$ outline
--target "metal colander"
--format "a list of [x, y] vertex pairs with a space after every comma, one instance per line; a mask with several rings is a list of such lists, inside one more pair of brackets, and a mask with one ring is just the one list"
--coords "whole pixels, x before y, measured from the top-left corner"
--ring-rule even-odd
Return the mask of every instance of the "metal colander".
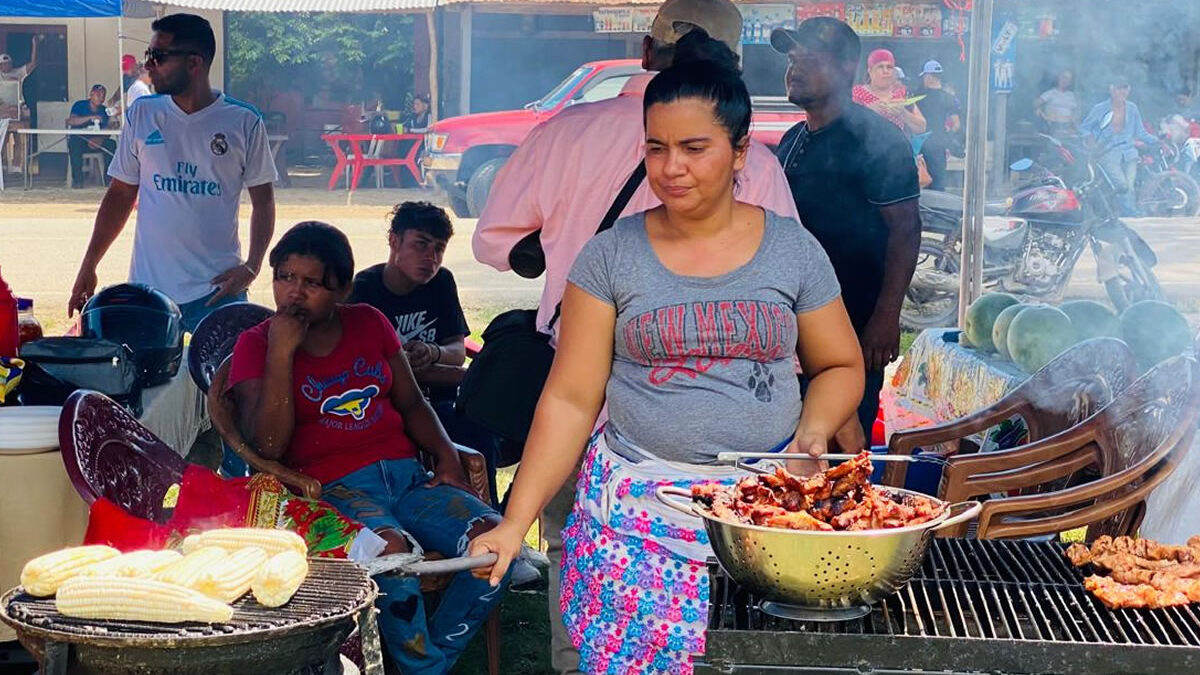
[[[767, 612], [789, 618], [807, 620], [843, 620], [869, 613], [871, 604], [903, 587], [919, 567], [934, 532], [976, 517], [982, 505], [975, 501], [956, 503], [945, 508], [939, 517], [922, 524], [900, 528], [860, 531], [799, 531], [735, 523], [717, 519], [702, 506], [691, 501], [690, 491], [681, 488], [661, 487], [656, 492], [661, 502], [683, 513], [701, 518], [720, 566], [742, 587], [768, 600], [762, 607]], [[877, 487], [895, 494], [925, 495], [900, 489]]]

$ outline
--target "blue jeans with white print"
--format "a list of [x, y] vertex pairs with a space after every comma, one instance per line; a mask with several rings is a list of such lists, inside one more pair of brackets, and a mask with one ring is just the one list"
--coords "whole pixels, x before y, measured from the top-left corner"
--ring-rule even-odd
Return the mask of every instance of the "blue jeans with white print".
[[[377, 531], [392, 530], [419, 544], [419, 548], [449, 557], [465, 556], [469, 542], [468, 533], [480, 520], [501, 518], [492, 508], [467, 492], [445, 485], [426, 487], [431, 476], [417, 460], [387, 460], [370, 465], [323, 486], [322, 497], [342, 513]], [[500, 599], [508, 580], [493, 589], [487, 580], [476, 579], [467, 571], [456, 574], [428, 621], [417, 578], [383, 575], [375, 578], [382, 593], [377, 601], [381, 637], [397, 667], [406, 675], [447, 673]]]

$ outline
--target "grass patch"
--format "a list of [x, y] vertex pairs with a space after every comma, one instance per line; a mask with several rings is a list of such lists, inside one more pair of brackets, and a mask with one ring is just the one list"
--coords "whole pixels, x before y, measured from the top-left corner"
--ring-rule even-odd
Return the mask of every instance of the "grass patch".
[[910, 349], [917, 336], [917, 333], [912, 331], [903, 330], [900, 337], [899, 352], [901, 356], [905, 355]]
[[[505, 675], [547, 675], [552, 673], [549, 654], [550, 634], [547, 606], [548, 599], [545, 580], [535, 591], [507, 593], [500, 604], [501, 633], [501, 672]], [[484, 634], [482, 628], [469, 645], [451, 672], [455, 675], [479, 675], [487, 672], [487, 655]]]

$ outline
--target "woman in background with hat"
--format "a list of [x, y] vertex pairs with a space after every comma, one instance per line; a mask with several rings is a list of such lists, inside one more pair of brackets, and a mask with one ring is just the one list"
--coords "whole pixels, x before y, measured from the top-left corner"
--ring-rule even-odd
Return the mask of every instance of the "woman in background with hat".
[[867, 83], [855, 86], [852, 93], [853, 101], [873, 110], [895, 124], [908, 135], [924, 133], [926, 129], [926, 121], [919, 109], [914, 104], [905, 105], [908, 90], [896, 80], [896, 67], [894, 55], [887, 49], [878, 49], [870, 53], [867, 64]]

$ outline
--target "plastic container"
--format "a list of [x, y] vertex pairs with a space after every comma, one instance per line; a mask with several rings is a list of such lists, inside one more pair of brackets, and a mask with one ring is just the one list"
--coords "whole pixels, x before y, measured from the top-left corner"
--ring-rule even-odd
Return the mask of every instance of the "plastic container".
[[0, 356], [14, 357], [18, 354], [19, 338], [17, 299], [13, 294], [11, 290], [0, 273]]
[[40, 339], [44, 336], [43, 329], [40, 323], [36, 318], [33, 311], [33, 300], [28, 298], [17, 298], [19, 344], [18, 348], [28, 342]]

